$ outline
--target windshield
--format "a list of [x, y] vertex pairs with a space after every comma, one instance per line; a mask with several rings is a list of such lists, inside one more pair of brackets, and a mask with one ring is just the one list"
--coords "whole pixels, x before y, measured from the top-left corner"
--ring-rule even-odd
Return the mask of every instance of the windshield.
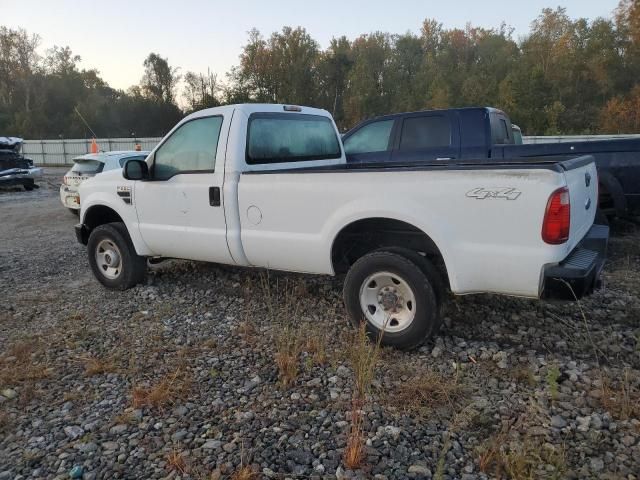
[[96, 174], [102, 171], [105, 163], [95, 160], [76, 160], [72, 168], [72, 172], [80, 174]]

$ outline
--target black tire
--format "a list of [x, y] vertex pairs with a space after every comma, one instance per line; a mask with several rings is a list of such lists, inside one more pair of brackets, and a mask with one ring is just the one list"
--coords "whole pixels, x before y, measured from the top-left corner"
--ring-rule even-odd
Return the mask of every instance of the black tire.
[[31, 181], [24, 183], [23, 186], [26, 191], [30, 191], [34, 190], [35, 186], [35, 184], [32, 179]]
[[[439, 281], [437, 274], [430, 274], [424, 271], [419, 265], [402, 254], [392, 251], [381, 250], [370, 253], [357, 260], [350, 269], [345, 279], [343, 295], [346, 307], [353, 323], [358, 325], [365, 320], [367, 332], [372, 339], [377, 339], [382, 332], [382, 328], [372, 323], [363, 310], [360, 303], [361, 290], [369, 277], [379, 272], [387, 272], [397, 276], [408, 285], [415, 299], [413, 318], [408, 325], [399, 331], [384, 331], [381, 344], [401, 349], [411, 349], [417, 347], [437, 332], [441, 323], [440, 304], [434, 285]], [[431, 268], [436, 272], [427, 259], [423, 259]]]
[[595, 216], [594, 221], [595, 224], [604, 225], [609, 225], [609, 219], [605, 213], [600, 209], [598, 209]]
[[80, 210], [78, 209], [68, 208], [69, 212], [77, 217], [79, 217], [80, 213]]
[[[145, 280], [147, 266], [145, 257], [137, 255], [124, 223], [117, 222], [97, 226], [90, 234], [87, 247], [89, 262], [95, 276], [106, 288], [117, 290], [126, 290]], [[114, 267], [114, 271], [109, 274], [108, 270], [98, 264], [96, 252], [99, 247], [104, 252], [103, 245], [110, 243], [118, 248], [116, 252], [119, 257], [118, 268]]]
[[436, 296], [439, 308], [442, 309], [447, 296], [447, 290], [441, 275], [431, 261], [427, 258], [412, 250], [401, 247], [390, 247], [380, 250], [399, 254], [417, 265], [422, 270], [429, 280]]

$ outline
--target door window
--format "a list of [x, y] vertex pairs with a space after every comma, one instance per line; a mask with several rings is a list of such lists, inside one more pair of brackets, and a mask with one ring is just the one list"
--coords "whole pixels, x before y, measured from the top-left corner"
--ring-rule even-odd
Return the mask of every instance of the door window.
[[400, 150], [417, 150], [422, 149], [445, 148], [451, 146], [451, 124], [448, 118], [444, 116], [439, 115], [435, 116], [428, 116], [404, 118], [400, 143]]
[[358, 130], [344, 141], [345, 154], [354, 154], [380, 152], [385, 151], [389, 149], [389, 140], [394, 121], [393, 119], [390, 120], [384, 120], [371, 123], [364, 126]]
[[215, 167], [216, 154], [219, 137], [223, 119], [220, 115], [194, 119], [183, 124], [156, 150], [153, 168], [153, 178], [159, 180], [165, 180], [182, 173], [213, 172]]

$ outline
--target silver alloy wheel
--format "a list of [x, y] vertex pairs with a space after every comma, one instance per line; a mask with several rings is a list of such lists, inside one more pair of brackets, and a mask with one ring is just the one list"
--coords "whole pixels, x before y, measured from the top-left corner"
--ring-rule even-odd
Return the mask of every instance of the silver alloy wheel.
[[114, 242], [108, 239], [105, 239], [100, 241], [96, 247], [95, 254], [96, 263], [101, 273], [108, 279], [116, 279], [120, 274], [122, 270], [122, 259], [120, 250]]
[[360, 290], [360, 305], [363, 312], [369, 322], [378, 329], [391, 333], [403, 331], [410, 326], [415, 317], [416, 303], [414, 294], [408, 283], [400, 275], [384, 271], [369, 275], [362, 284]]

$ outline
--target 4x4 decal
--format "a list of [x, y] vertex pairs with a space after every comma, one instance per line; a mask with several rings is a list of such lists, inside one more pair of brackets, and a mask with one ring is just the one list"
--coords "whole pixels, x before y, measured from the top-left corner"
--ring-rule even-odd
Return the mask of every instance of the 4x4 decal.
[[512, 200], [516, 200], [520, 196], [522, 192], [514, 188], [510, 187], [494, 188], [489, 188], [480, 187], [473, 189], [466, 193], [466, 197], [470, 198], [474, 198], [478, 200], [483, 200], [489, 198], [503, 199]]

